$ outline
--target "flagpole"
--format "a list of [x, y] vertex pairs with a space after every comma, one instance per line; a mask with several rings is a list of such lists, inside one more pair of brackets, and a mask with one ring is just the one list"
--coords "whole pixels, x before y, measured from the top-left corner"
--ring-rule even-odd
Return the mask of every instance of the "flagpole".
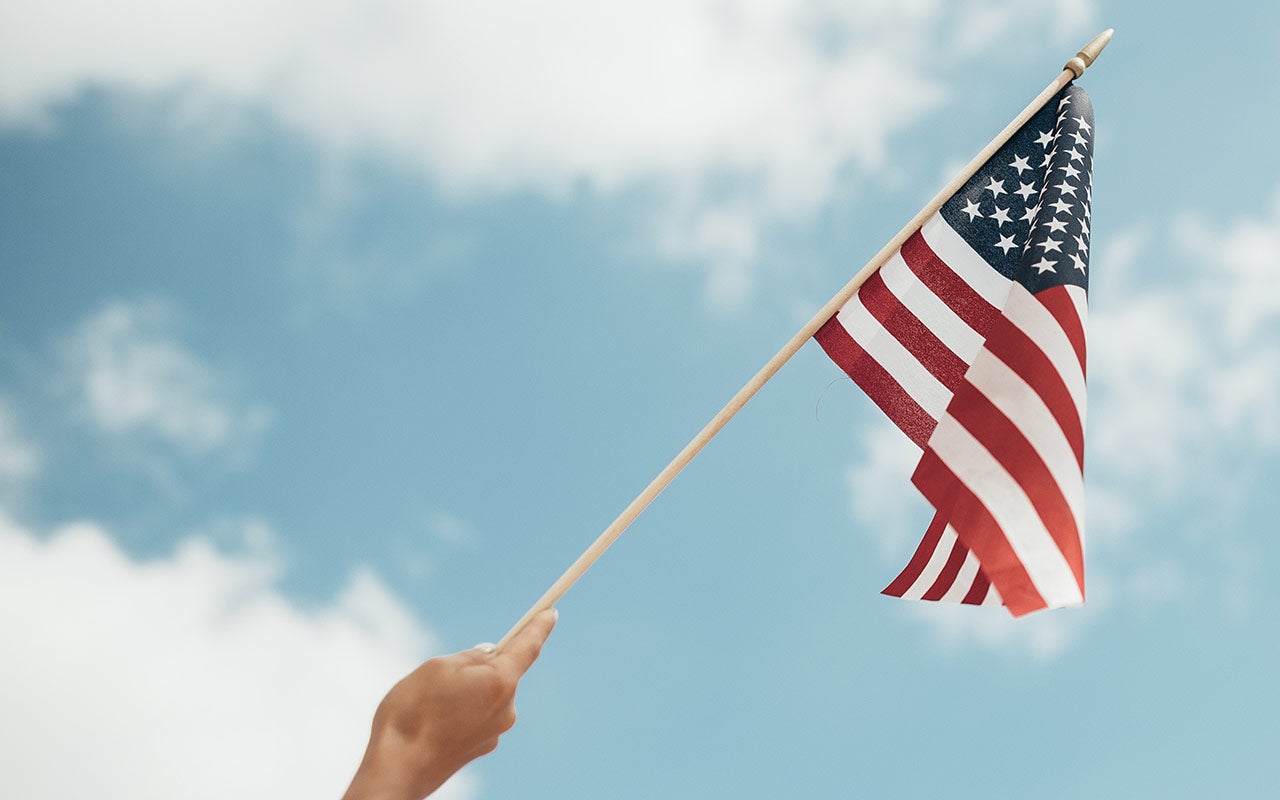
[[1082, 76], [1111, 39], [1114, 29], [1108, 29], [1093, 39], [1067, 62], [1060, 74], [947, 184], [834, 296], [781, 349], [704, 427], [596, 539], [506, 634], [497, 646], [500, 650], [536, 614], [554, 605], [706, 445], [819, 329], [828, 320], [844, 306], [866, 280], [963, 186], [976, 171], [1020, 128], [1069, 82]]

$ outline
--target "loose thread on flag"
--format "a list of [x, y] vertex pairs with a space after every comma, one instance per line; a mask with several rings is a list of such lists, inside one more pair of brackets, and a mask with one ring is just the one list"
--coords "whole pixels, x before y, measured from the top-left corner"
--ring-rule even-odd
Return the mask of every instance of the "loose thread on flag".
[[499, 651], [537, 613], [554, 605], [706, 445], [819, 329], [839, 311], [868, 279], [930, 218], [1029, 120], [1070, 81], [1080, 78], [1110, 41], [1114, 30], [1108, 29], [1094, 38], [1067, 62], [1060, 74], [1047, 86], [886, 244], [733, 397], [671, 461], [573, 563], [517, 622], [498, 643]]
[[820, 405], [825, 396], [832, 387], [837, 383], [845, 381], [852, 381], [847, 375], [830, 381], [820, 394], [815, 402], [814, 414], [815, 422], [820, 421]]

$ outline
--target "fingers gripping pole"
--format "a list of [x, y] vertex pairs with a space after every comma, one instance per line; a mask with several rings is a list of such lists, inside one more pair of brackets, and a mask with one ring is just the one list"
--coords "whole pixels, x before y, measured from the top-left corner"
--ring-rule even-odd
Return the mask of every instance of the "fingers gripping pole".
[[781, 349], [715, 416], [645, 488], [554, 583], [497, 644], [500, 651], [539, 611], [552, 607], [613, 543], [641, 513], [728, 422], [834, 314], [848, 302], [862, 284], [971, 177], [1006, 141], [1052, 97], [1072, 80], [1081, 76], [1110, 40], [1113, 30], [1109, 29], [1092, 40], [1066, 63], [1061, 73], [986, 146], [833, 297]]

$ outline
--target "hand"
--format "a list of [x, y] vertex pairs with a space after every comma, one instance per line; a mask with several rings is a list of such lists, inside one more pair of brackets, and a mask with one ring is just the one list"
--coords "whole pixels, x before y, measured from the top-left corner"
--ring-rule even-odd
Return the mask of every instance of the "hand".
[[375, 713], [369, 747], [343, 800], [421, 800], [471, 760], [495, 750], [500, 735], [510, 729], [516, 720], [514, 697], [518, 682], [537, 658], [559, 615], [553, 608], [535, 615], [500, 652], [484, 646], [427, 661], [390, 689]]

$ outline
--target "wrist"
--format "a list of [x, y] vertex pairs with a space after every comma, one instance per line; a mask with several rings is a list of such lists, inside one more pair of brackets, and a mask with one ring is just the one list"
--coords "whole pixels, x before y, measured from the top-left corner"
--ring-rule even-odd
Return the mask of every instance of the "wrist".
[[436, 758], [424, 758], [420, 752], [406, 758], [406, 743], [374, 739], [370, 745], [343, 800], [421, 800], [444, 783], [451, 773], [438, 768]]

